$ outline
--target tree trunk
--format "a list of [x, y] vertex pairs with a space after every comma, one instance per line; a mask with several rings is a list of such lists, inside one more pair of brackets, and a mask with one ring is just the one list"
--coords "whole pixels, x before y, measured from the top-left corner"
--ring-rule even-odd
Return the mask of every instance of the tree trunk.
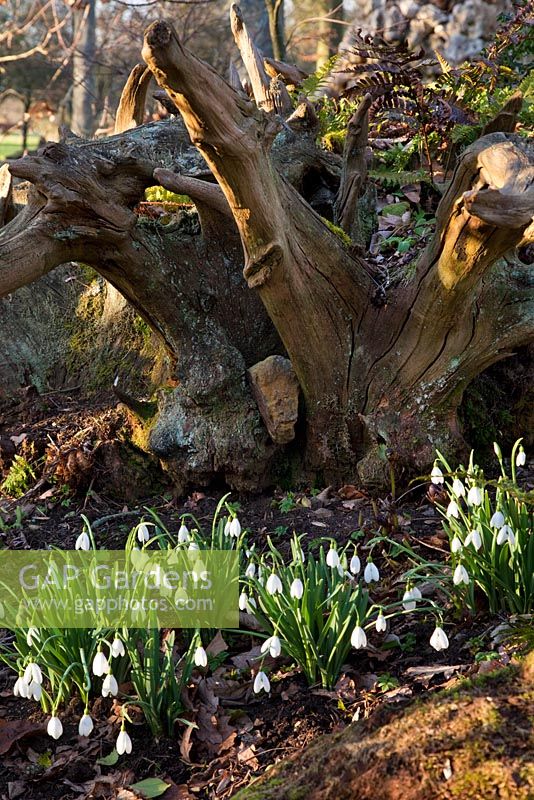
[[96, 127], [93, 108], [96, 95], [95, 72], [96, 44], [96, 17], [95, 10], [96, 0], [88, 0], [75, 11], [74, 39], [75, 45], [73, 57], [73, 79], [71, 127], [75, 133], [85, 137], [91, 137]]
[[[385, 299], [367, 262], [316, 214], [314, 206], [334, 208], [345, 230], [351, 230], [366, 166], [361, 154], [366, 132], [366, 102], [359, 110], [343, 160], [315, 147], [314, 116], [305, 104], [280, 124], [286, 96], [267, 76], [237, 8], [232, 8], [232, 29], [251, 79], [255, 103], [184, 48], [169, 23], [156, 22], [147, 29], [143, 56], [154, 77], [179, 109], [188, 133], [177, 119], [131, 128], [139, 118], [139, 100], [147, 73], [138, 67], [120, 104], [121, 134], [89, 143], [71, 136], [11, 165], [11, 172], [36, 186], [27, 207], [0, 232], [0, 296], [11, 292], [67, 260], [89, 263], [123, 294], [163, 341], [174, 362], [171, 382], [158, 393], [159, 412], [150, 422], [147, 438], [150, 448], [166, 461], [180, 486], [220, 476], [232, 485], [247, 488], [262, 485], [291, 463], [301, 474], [327, 480], [383, 481], [388, 462], [422, 471], [431, 463], [436, 446], [449, 452], [464, 445], [455, 415], [465, 386], [484, 369], [533, 338], [531, 272], [506, 256], [515, 246], [533, 239], [533, 144], [513, 134], [492, 133], [465, 150], [438, 211], [436, 233], [410, 284], [394, 287]], [[292, 400], [280, 439], [272, 427], [278, 413], [279, 386], [268, 399], [267, 366], [257, 364], [273, 354], [288, 355], [302, 393], [301, 414], [294, 441], [289, 443]], [[192, 198], [199, 215], [186, 211], [168, 225], [141, 217], [134, 210], [146, 187], [157, 183]], [[269, 375], [281, 374], [287, 387], [293, 386], [287, 365], [279, 361]], [[247, 369], [251, 370], [254, 397], [247, 381]]]

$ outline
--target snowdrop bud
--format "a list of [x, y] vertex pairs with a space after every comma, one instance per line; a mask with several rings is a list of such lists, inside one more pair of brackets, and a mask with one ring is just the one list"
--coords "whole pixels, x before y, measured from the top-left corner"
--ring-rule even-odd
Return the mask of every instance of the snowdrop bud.
[[459, 508], [457, 504], [454, 500], [451, 500], [448, 505], [446, 512], [447, 517], [450, 517], [459, 518]]
[[234, 517], [230, 524], [230, 535], [235, 538], [239, 537], [241, 533], [241, 526], [239, 521], [237, 517]]
[[194, 655], [194, 662], [196, 666], [206, 668], [208, 663], [208, 659], [207, 654], [204, 648], [201, 645], [196, 648]]
[[113, 696], [117, 696], [118, 692], [118, 685], [117, 681], [110, 671], [104, 680], [102, 687], [102, 697]]
[[120, 638], [115, 637], [111, 645], [111, 655], [116, 658], [120, 656], [125, 656], [125, 649], [124, 644]]
[[35, 639], [39, 639], [39, 629], [38, 629], [34, 627], [30, 627], [27, 632], [26, 639], [27, 645], [31, 648], [34, 642], [32, 641]]
[[266, 584], [266, 589], [269, 594], [273, 595], [277, 593], [282, 593], [283, 589], [282, 583], [279, 577], [273, 572], [269, 577]]
[[281, 644], [280, 640], [278, 636], [275, 635], [265, 640], [261, 647], [261, 652], [264, 653], [268, 652], [272, 658], [276, 658], [280, 655], [281, 651]]
[[253, 687], [254, 693], [260, 693], [263, 689], [266, 693], [270, 693], [270, 684], [269, 680], [267, 676], [264, 671], [259, 671], [256, 676], [254, 682]]
[[522, 446], [520, 446], [519, 451], [516, 456], [516, 466], [521, 467], [525, 466], [526, 462], [526, 454]]
[[505, 520], [504, 516], [500, 510], [495, 511], [490, 520], [490, 526], [499, 529], [505, 524]]
[[376, 582], [379, 581], [379, 572], [377, 566], [373, 562], [369, 561], [366, 565], [364, 572], [364, 579], [366, 583]]
[[467, 572], [465, 568], [462, 564], [458, 564], [454, 572], [453, 581], [454, 585], [459, 585], [462, 583], [469, 584], [469, 577]]
[[376, 620], [375, 624], [375, 628], [378, 633], [382, 633], [386, 631], [387, 627], [387, 622], [382, 612], [380, 612]]
[[465, 540], [465, 545], [466, 547], [471, 544], [477, 552], [482, 546], [482, 540], [480, 532], [477, 528], [468, 534]]
[[435, 464], [431, 473], [431, 479], [432, 483], [437, 484], [444, 484], [444, 477], [442, 472], [440, 468]]
[[33, 698], [36, 702], [40, 701], [42, 694], [42, 688], [41, 684], [35, 681], [31, 681], [28, 687], [28, 691], [27, 698]]
[[78, 731], [79, 735], [85, 737], [89, 736], [93, 729], [94, 725], [90, 714], [84, 713], [79, 722]]
[[475, 506], [481, 505], [483, 499], [481, 490], [478, 486], [474, 486], [469, 489], [467, 496], [467, 500], [468, 504]]
[[453, 481], [452, 487], [452, 491], [455, 496], [460, 498], [465, 496], [465, 489], [464, 485], [460, 479], [456, 477]]
[[248, 578], [254, 578], [256, 570], [255, 564], [251, 562], [252, 563], [249, 563], [245, 571], [245, 576]]
[[50, 719], [47, 726], [47, 733], [53, 738], [57, 740], [63, 733], [63, 728], [62, 724], [60, 720], [57, 716], [53, 715]]
[[361, 649], [367, 647], [367, 637], [365, 632], [361, 626], [357, 625], [354, 629], [351, 636], [351, 642], [352, 646], [356, 649]]
[[247, 609], [248, 597], [246, 593], [242, 592], [239, 597], [238, 606], [240, 611], [245, 612]]
[[295, 599], [301, 599], [303, 595], [304, 589], [303, 583], [299, 578], [295, 578], [292, 583], [290, 589], [290, 596]]
[[356, 552], [351, 559], [349, 567], [350, 571], [353, 575], [357, 575], [361, 569], [361, 562]]
[[331, 546], [327, 554], [326, 561], [327, 565], [332, 568], [337, 568], [340, 564], [340, 560], [339, 555], [336, 549]]
[[188, 528], [183, 522], [179, 529], [178, 534], [178, 543], [182, 544], [189, 542], [190, 537]]
[[93, 660], [92, 666], [92, 670], [94, 675], [99, 677], [109, 672], [110, 668], [107, 658], [100, 649], [95, 656]]
[[463, 546], [461, 541], [459, 537], [455, 534], [451, 543], [451, 552], [454, 554], [461, 552]]
[[77, 538], [75, 544], [75, 549], [78, 550], [89, 551], [91, 548], [91, 544], [90, 539], [86, 531], [83, 531]]
[[437, 626], [434, 631], [430, 639], [430, 644], [435, 650], [440, 651], [448, 648], [449, 644], [448, 638], [445, 632], [441, 627]]
[[499, 443], [494, 442], [493, 445], [493, 447], [495, 454], [499, 460], [503, 457], [502, 456], [501, 450], [498, 444]]
[[132, 742], [130, 737], [127, 732], [122, 728], [116, 740], [116, 750], [119, 755], [123, 755], [124, 753], [129, 754], [132, 752]]
[[149, 541], [150, 535], [149, 530], [146, 524], [142, 523], [138, 526], [137, 535], [138, 541], [141, 543], [145, 543]]

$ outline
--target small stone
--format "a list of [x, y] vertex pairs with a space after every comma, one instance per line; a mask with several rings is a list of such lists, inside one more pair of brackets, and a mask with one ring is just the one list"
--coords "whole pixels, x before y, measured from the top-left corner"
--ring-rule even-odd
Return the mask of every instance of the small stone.
[[290, 361], [282, 356], [275, 355], [269, 357], [253, 366], [247, 371], [253, 395], [257, 403], [259, 411], [273, 441], [278, 444], [284, 444], [294, 439], [295, 435], [294, 427], [297, 420], [298, 410], [299, 384]]

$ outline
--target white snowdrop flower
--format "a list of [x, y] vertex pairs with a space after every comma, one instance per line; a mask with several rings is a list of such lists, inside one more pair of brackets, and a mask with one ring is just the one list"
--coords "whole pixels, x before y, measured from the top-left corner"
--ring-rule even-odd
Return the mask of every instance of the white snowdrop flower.
[[256, 572], [256, 568], [254, 563], [250, 562], [252, 563], [249, 563], [245, 571], [245, 576], [248, 578], [254, 578]]
[[188, 528], [183, 522], [179, 529], [178, 534], [178, 543], [183, 544], [189, 542], [190, 537]]
[[493, 442], [493, 447], [495, 454], [499, 460], [502, 456], [502, 455], [500, 447], [497, 442]]
[[224, 535], [228, 537], [232, 536], [231, 535], [231, 531], [230, 533], [231, 527], [231, 520], [229, 519], [227, 519], [224, 529]]
[[451, 543], [451, 552], [454, 554], [461, 552], [463, 546], [461, 541], [459, 537], [455, 534]]
[[41, 684], [35, 681], [31, 681], [28, 687], [28, 693], [27, 698], [33, 698], [36, 702], [40, 701], [42, 694], [42, 688]]
[[382, 612], [380, 612], [376, 620], [375, 624], [375, 628], [378, 633], [382, 633], [386, 631], [387, 627], [387, 622]]
[[149, 529], [146, 524], [142, 523], [138, 526], [137, 535], [138, 541], [141, 543], [145, 543], [149, 541], [150, 537]]
[[361, 569], [361, 563], [360, 559], [355, 552], [351, 559], [349, 567], [350, 571], [353, 575], [357, 575]]
[[105, 677], [102, 687], [102, 697], [117, 696], [118, 692], [118, 685], [117, 681], [111, 672]]
[[241, 526], [239, 521], [237, 517], [234, 517], [230, 524], [230, 536], [237, 538], [241, 535]]
[[455, 500], [451, 500], [447, 507], [446, 513], [447, 517], [459, 518], [459, 507]]
[[481, 490], [478, 486], [472, 486], [469, 490], [467, 496], [467, 501], [469, 505], [478, 506], [482, 504], [483, 497]]
[[365, 632], [361, 626], [357, 625], [354, 629], [351, 636], [351, 642], [352, 646], [356, 649], [361, 649], [367, 647], [367, 637]]
[[200, 549], [200, 547], [198, 543], [194, 541], [192, 541], [189, 543], [188, 550], [191, 551], [199, 551]]
[[430, 644], [436, 651], [440, 651], [448, 648], [449, 644], [448, 638], [445, 632], [441, 627], [437, 626], [434, 631], [430, 639]]
[[332, 568], [337, 568], [340, 564], [340, 560], [339, 555], [337, 551], [334, 547], [330, 547], [330, 548], [327, 554], [326, 561], [327, 565]]
[[265, 672], [259, 671], [256, 676], [254, 681], [253, 688], [254, 693], [260, 693], [263, 689], [266, 693], [270, 693], [270, 683], [268, 678]]
[[505, 523], [505, 519], [504, 516], [500, 510], [495, 511], [490, 520], [490, 526], [498, 529], [502, 528]]
[[465, 547], [469, 546], [471, 544], [477, 552], [482, 546], [482, 539], [480, 531], [477, 529], [472, 530], [467, 536], [465, 540]]
[[459, 498], [465, 496], [465, 488], [463, 482], [459, 478], [455, 477], [453, 481], [452, 487], [452, 491], [455, 496]]
[[119, 755], [123, 755], [124, 753], [129, 754], [132, 752], [132, 741], [128, 733], [122, 728], [116, 740], [116, 750]]
[[100, 649], [95, 656], [93, 660], [92, 666], [92, 670], [94, 675], [100, 677], [109, 672], [110, 668], [108, 661], [104, 653]]
[[411, 611], [415, 610], [416, 606], [416, 601], [412, 597], [412, 589], [407, 589], [404, 593], [402, 600], [402, 605], [406, 611]]
[[247, 609], [248, 613], [253, 613], [253, 610], [257, 609], [257, 605], [256, 601], [253, 597], [249, 596], [247, 600]]
[[437, 484], [444, 484], [444, 477], [442, 472], [440, 468], [435, 464], [431, 472], [431, 479], [432, 483]]
[[34, 643], [34, 639], [39, 639], [39, 629], [34, 627], [30, 627], [27, 632], [26, 639], [27, 645], [31, 648]]
[[454, 572], [453, 581], [454, 585], [459, 585], [463, 583], [469, 584], [469, 576], [465, 568], [462, 564], [458, 564]]
[[85, 737], [89, 736], [92, 731], [94, 727], [93, 721], [90, 715], [86, 712], [81, 718], [79, 722], [78, 731], [79, 735]]
[[281, 651], [281, 643], [279, 638], [277, 635], [273, 635], [264, 641], [261, 647], [261, 652], [264, 653], [268, 652], [272, 658], [276, 658], [280, 655]]
[[27, 698], [28, 694], [29, 684], [25, 681], [24, 676], [19, 676], [16, 681], [13, 688], [13, 693], [15, 697]]
[[30, 662], [26, 667], [24, 675], [24, 679], [28, 685], [33, 681], [38, 684], [42, 684], [42, 673], [40, 667], [34, 662]]
[[245, 612], [247, 609], [248, 599], [248, 595], [244, 592], [242, 592], [239, 597], [238, 606], [240, 611]]
[[61, 736], [63, 732], [63, 728], [62, 724], [60, 720], [57, 716], [53, 715], [50, 719], [47, 726], [47, 732], [50, 736], [56, 740]]
[[516, 466], [521, 467], [525, 466], [526, 462], [526, 454], [522, 446], [520, 446], [519, 450], [516, 456]]
[[194, 662], [196, 666], [205, 668], [208, 664], [208, 657], [206, 651], [200, 644], [196, 649], [194, 653]]
[[509, 525], [506, 524], [501, 527], [497, 536], [497, 544], [500, 545], [508, 541], [511, 547], [515, 545], [515, 535], [512, 529]]
[[125, 656], [125, 649], [124, 644], [120, 638], [115, 637], [111, 645], [111, 655], [115, 658], [121, 656]]
[[377, 566], [373, 562], [369, 561], [366, 565], [364, 572], [364, 579], [366, 583], [376, 582], [379, 581], [379, 572]]
[[269, 594], [273, 595], [277, 593], [282, 593], [283, 589], [282, 583], [279, 577], [273, 572], [269, 577], [266, 584], [266, 589]]
[[304, 590], [304, 586], [302, 582], [299, 578], [295, 578], [291, 584], [290, 589], [290, 596], [295, 599], [301, 599], [303, 595]]
[[91, 544], [90, 539], [86, 531], [82, 531], [76, 540], [75, 545], [75, 550], [89, 551], [91, 548]]

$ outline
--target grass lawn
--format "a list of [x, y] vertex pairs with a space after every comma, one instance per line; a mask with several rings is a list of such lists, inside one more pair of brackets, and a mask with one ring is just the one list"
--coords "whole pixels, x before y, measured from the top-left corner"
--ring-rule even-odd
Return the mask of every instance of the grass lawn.
[[[14, 132], [4, 135], [0, 134], [0, 162], [11, 156], [21, 152], [22, 146], [22, 137], [20, 132]], [[36, 134], [29, 134], [27, 142], [29, 150], [33, 149], [38, 145], [39, 138]]]

